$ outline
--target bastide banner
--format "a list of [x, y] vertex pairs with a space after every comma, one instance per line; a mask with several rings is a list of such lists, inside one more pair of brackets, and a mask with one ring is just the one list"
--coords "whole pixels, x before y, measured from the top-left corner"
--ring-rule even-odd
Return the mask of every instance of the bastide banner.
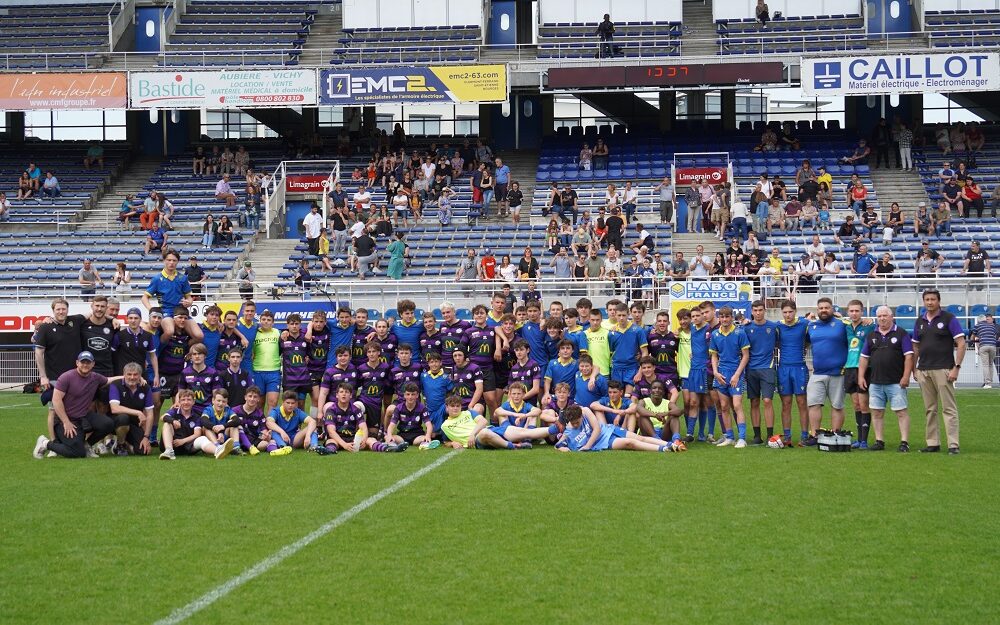
[[277, 69], [273, 70], [141, 72], [134, 72], [129, 74], [129, 95], [130, 109], [155, 109], [246, 108], [308, 106], [317, 104], [316, 71], [312, 69]]

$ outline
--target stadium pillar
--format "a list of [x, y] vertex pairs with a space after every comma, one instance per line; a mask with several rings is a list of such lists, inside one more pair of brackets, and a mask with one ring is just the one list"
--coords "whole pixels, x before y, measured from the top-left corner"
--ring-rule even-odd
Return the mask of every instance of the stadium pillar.
[[733, 89], [722, 89], [720, 92], [722, 124], [724, 130], [736, 130], [737, 126], [736, 115], [736, 91]]
[[25, 137], [25, 112], [6, 112], [5, 117], [8, 140], [11, 144], [20, 145], [24, 143]]
[[688, 91], [686, 94], [686, 111], [688, 119], [704, 119], [706, 112], [706, 93], [703, 91]]
[[908, 95], [900, 95], [896, 106], [892, 105], [892, 98], [886, 95], [880, 95], [845, 97], [845, 127], [856, 130], [859, 137], [867, 138], [880, 118], [884, 117], [891, 123], [896, 117], [910, 124], [916, 119], [922, 119], [923, 107], [923, 99], [921, 94], [912, 94]]
[[142, 154], [159, 156], [181, 154], [189, 143], [199, 138], [201, 129], [200, 110], [178, 110], [178, 122], [171, 121], [171, 111], [165, 110], [159, 112], [155, 123], [150, 121], [149, 111], [126, 111], [126, 135], [135, 148]]
[[659, 93], [659, 128], [661, 132], [665, 132], [673, 130], [676, 122], [676, 105], [677, 99], [675, 91], [663, 91]]
[[541, 109], [542, 137], [555, 136], [554, 119], [554, 96], [550, 94], [541, 94], [539, 97]]

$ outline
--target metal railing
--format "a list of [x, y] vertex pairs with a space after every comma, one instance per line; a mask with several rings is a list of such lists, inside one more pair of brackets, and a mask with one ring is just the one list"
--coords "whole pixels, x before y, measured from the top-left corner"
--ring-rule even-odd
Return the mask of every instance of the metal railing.
[[[135, 0], [122, 0], [113, 4], [109, 11], [107, 16], [108, 26], [108, 51], [113, 53], [116, 43], [122, 36], [127, 29], [130, 23], [135, 24]], [[116, 7], [121, 8], [117, 16], [112, 17]]]

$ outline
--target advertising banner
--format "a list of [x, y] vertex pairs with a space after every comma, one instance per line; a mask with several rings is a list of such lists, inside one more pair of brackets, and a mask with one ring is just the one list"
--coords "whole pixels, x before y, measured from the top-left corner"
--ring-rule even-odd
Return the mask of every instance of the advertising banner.
[[76, 109], [122, 109], [127, 107], [127, 78], [125, 73], [106, 72], [102, 73], [32, 73], [0, 74], [0, 110], [21, 111], [44, 109], [71, 110]]
[[706, 180], [713, 185], [718, 184], [724, 184], [728, 178], [728, 171], [726, 167], [686, 167], [676, 169], [676, 177], [675, 184], [687, 186], [694, 182], [699, 182]]
[[733, 309], [735, 313], [741, 313], [748, 319], [751, 314], [751, 305], [754, 298], [754, 287], [751, 281], [732, 280], [722, 281], [707, 281], [690, 280], [671, 282], [669, 287], [671, 328], [674, 332], [678, 329], [677, 318], [677, 312], [683, 308], [690, 308], [704, 301], [712, 301], [718, 309], [724, 306], [728, 306]]
[[286, 191], [289, 193], [322, 193], [326, 189], [329, 176], [325, 175], [297, 174], [290, 174], [285, 177], [286, 185]]
[[502, 102], [507, 100], [509, 96], [507, 65], [458, 65], [397, 68], [390, 69], [322, 70], [320, 76], [320, 103], [326, 105], [351, 106], [387, 103], [423, 103]]
[[203, 71], [163, 72], [134, 72], [129, 74], [129, 106], [134, 109], [256, 108], [313, 105], [317, 103], [315, 69], [279, 69], [275, 70], [251, 70], [208, 72]]
[[875, 56], [851, 56], [836, 58], [801, 58], [801, 83], [803, 95], [810, 97], [830, 95], [867, 95], [944, 92], [992, 91], [1000, 89], [1000, 54], [980, 52], [958, 53], [893, 55]]

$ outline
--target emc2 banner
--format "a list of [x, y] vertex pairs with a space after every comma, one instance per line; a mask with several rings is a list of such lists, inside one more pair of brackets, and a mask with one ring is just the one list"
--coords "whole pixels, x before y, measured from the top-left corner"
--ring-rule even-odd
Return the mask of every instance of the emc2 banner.
[[458, 65], [415, 67], [390, 69], [322, 70], [320, 77], [320, 104], [341, 106], [364, 105], [387, 103], [482, 103], [507, 101], [509, 94], [507, 65]]

